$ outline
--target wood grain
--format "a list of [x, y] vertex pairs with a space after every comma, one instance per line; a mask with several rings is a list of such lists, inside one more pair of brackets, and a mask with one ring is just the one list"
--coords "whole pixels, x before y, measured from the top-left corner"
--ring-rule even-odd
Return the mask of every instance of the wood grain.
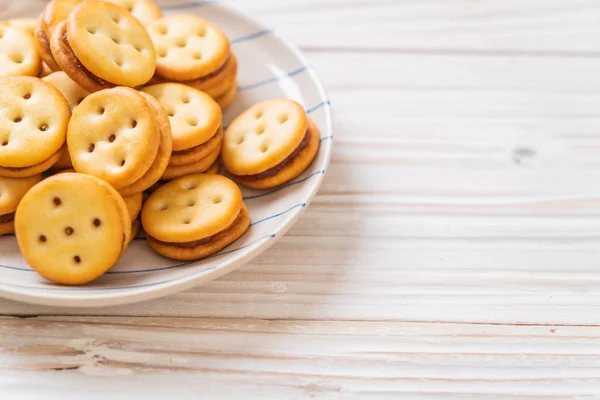
[[[203, 287], [161, 299], [133, 305], [100, 309], [57, 309], [0, 300], [0, 328], [0, 391], [16, 399], [43, 392], [54, 400], [69, 394], [130, 396], [134, 387], [144, 398], [205, 398], [428, 399], [567, 399], [600, 397], [600, 273], [600, 95], [600, 2], [556, 0], [442, 0], [410, 1], [297, 0], [279, 1], [230, 2], [299, 44], [328, 89], [335, 120], [335, 154], [324, 184], [311, 207], [285, 237], [249, 265]], [[0, 8], [22, 7], [19, 2], [2, 2]]]

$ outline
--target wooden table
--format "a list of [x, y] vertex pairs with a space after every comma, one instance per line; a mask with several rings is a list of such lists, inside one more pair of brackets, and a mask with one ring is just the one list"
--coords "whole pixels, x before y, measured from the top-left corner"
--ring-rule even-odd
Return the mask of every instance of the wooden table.
[[557, 399], [599, 397], [600, 393], [600, 1], [570, 0], [345, 0], [239, 1], [231, 3], [299, 44], [327, 86], [335, 118], [335, 154], [325, 182], [310, 209], [283, 239], [252, 263], [204, 287], [142, 304], [100, 309], [55, 309], [0, 300], [0, 374], [1, 399], [138, 399], [299, 399], [458, 399], [477, 397], [489, 399]]

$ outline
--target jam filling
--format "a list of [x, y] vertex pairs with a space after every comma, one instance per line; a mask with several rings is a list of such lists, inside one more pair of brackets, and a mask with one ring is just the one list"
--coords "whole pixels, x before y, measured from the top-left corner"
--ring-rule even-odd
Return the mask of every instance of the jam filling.
[[277, 174], [291, 162], [292, 162], [301, 150], [309, 144], [310, 138], [309, 130], [308, 129], [304, 137], [296, 149], [286, 158], [282, 162], [271, 168], [261, 173], [253, 175], [244, 175], [243, 179], [258, 180], [277, 175]]
[[183, 155], [191, 153], [203, 146], [211, 140], [220, 133], [221, 128], [219, 128], [216, 132], [210, 139], [203, 143], [197, 146], [191, 148], [172, 152], [173, 155]]
[[0, 223], [3, 223], [10, 222], [14, 221], [15, 212], [11, 212], [13, 213], [3, 214], [5, 215], [0, 215]]

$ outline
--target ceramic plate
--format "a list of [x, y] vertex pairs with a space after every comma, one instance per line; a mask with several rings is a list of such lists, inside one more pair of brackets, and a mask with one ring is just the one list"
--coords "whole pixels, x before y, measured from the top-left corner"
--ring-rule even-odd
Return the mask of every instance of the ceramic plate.
[[[242, 190], [251, 215], [251, 226], [244, 236], [216, 255], [201, 261], [181, 263], [163, 258], [154, 253], [142, 237], [134, 241], [117, 265], [92, 284], [78, 287], [59, 286], [45, 280], [31, 270], [21, 255], [14, 237], [0, 237], [0, 296], [22, 301], [47, 305], [83, 307], [97, 307], [142, 301], [181, 291], [223, 275], [248, 262], [268, 248], [289, 229], [307, 207], [317, 191], [324, 177], [332, 153], [332, 129], [329, 103], [322, 85], [299, 50], [272, 31], [230, 8], [211, 2], [184, 2], [177, 4], [170, 0], [163, 8], [165, 14], [186, 13], [196, 14], [216, 24], [228, 35], [239, 62], [238, 82], [240, 90], [235, 101], [226, 111], [224, 117], [226, 124], [248, 107], [260, 101], [278, 97], [292, 98], [302, 104], [321, 131], [321, 148], [312, 166], [300, 176], [282, 187], [266, 191]], [[30, 0], [15, 2], [12, 14], [2, 16], [3, 19], [35, 17], [43, 10], [44, 2]]]

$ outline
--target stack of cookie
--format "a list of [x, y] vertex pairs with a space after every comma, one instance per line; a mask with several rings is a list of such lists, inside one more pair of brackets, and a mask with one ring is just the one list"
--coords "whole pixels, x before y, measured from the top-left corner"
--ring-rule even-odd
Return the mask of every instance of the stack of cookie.
[[165, 83], [146, 87], [142, 90], [158, 100], [167, 112], [172, 132], [172, 151], [167, 167], [160, 180], [166, 181], [189, 174], [218, 170], [217, 160], [220, 154], [223, 134], [222, 123], [222, 112], [218, 104], [210, 96], [203, 92], [186, 85], [174, 83]]
[[320, 135], [316, 124], [307, 116], [303, 107], [295, 101], [287, 99], [274, 99], [257, 104], [238, 116], [229, 126], [224, 136], [222, 155], [223, 165], [235, 178], [242, 185], [253, 188], [261, 189], [272, 188], [283, 184], [298, 176], [312, 163], [318, 151], [320, 144]]
[[237, 74], [237, 59], [231, 51], [229, 41], [222, 31], [204, 19], [189, 15], [177, 15], [163, 18], [155, 21], [147, 27], [157, 52], [156, 74], [152, 82], [156, 83], [165, 82], [176, 82], [184, 84], [205, 92], [215, 99], [222, 109], [226, 108], [234, 99], [237, 92], [236, 78]]

